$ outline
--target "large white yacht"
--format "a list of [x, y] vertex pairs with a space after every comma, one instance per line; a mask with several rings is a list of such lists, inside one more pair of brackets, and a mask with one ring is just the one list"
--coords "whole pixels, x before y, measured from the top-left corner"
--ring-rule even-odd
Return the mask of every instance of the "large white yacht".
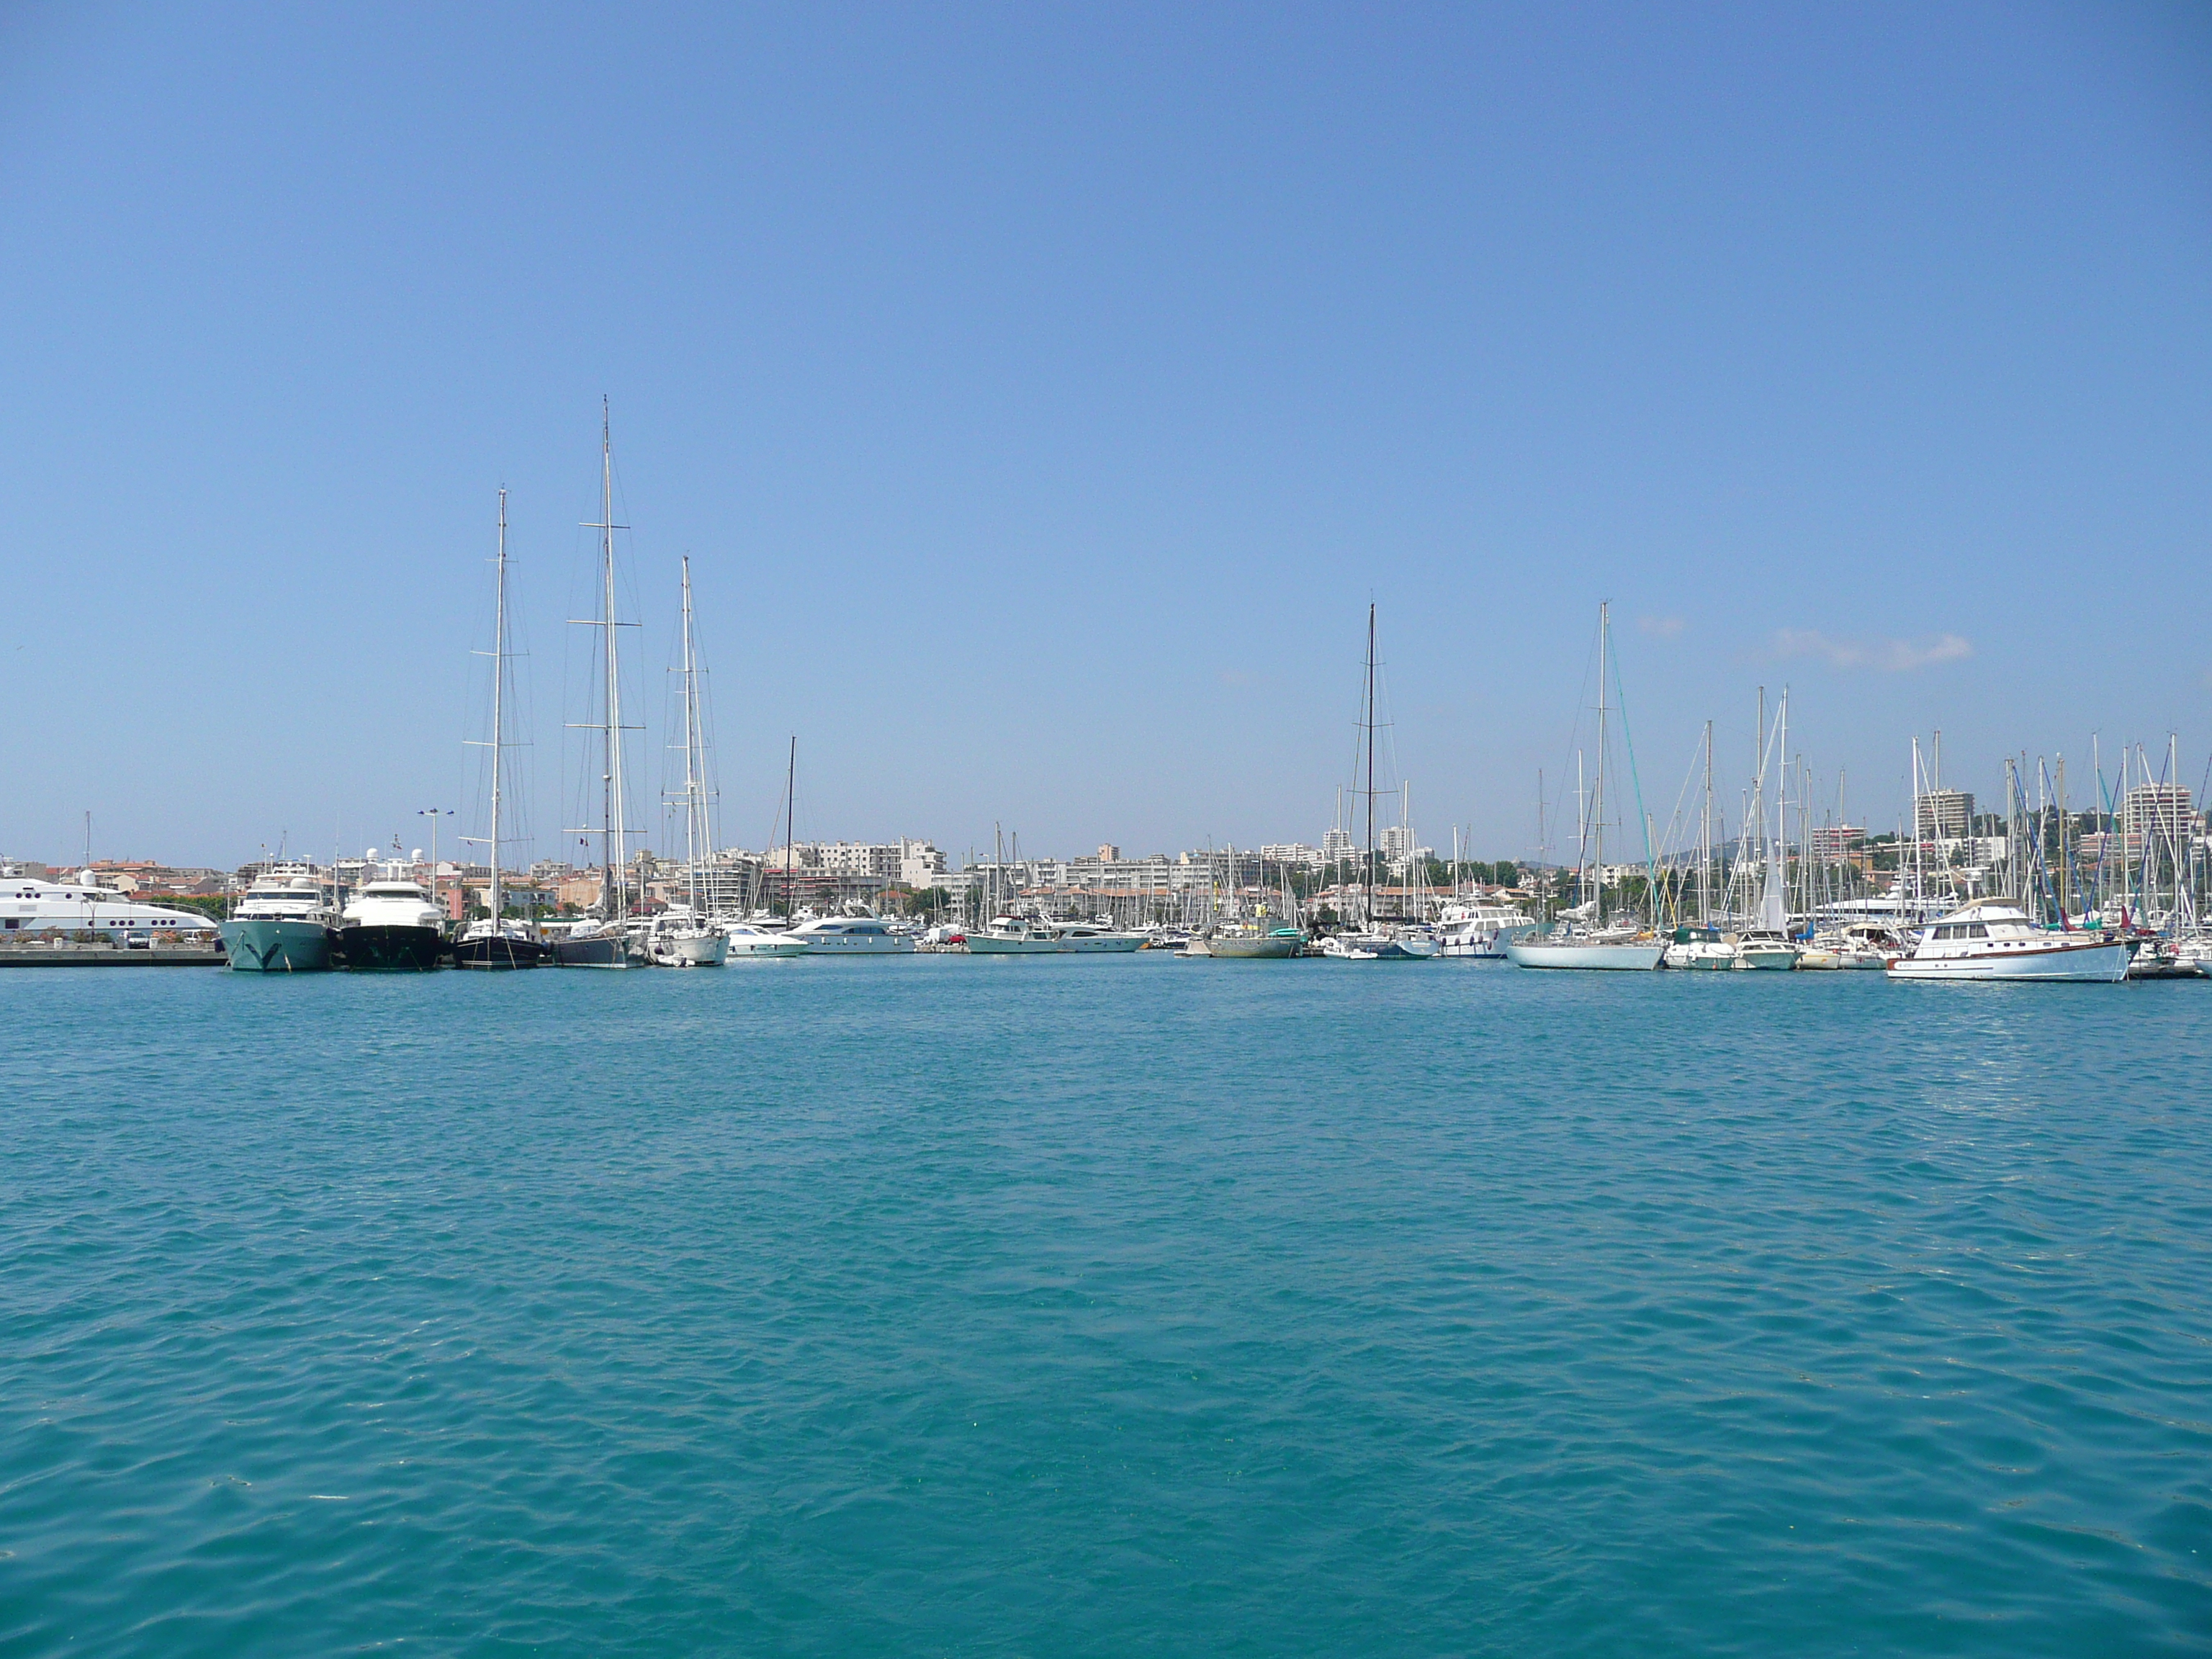
[[343, 912], [335, 948], [339, 965], [352, 970], [386, 971], [423, 971], [442, 967], [449, 951], [439, 912], [420, 885], [410, 880], [397, 879], [368, 882]]
[[315, 875], [305, 866], [276, 867], [255, 880], [231, 919], [222, 923], [219, 929], [230, 969], [235, 971], [293, 972], [331, 969], [337, 919]]
[[125, 894], [96, 884], [88, 869], [73, 880], [53, 882], [17, 875], [12, 868], [0, 872], [0, 934], [9, 939], [86, 932], [121, 944], [134, 939], [149, 941], [156, 932], [213, 936], [217, 924], [202, 912], [131, 902]]
[[913, 953], [915, 943], [911, 934], [890, 927], [882, 918], [872, 916], [819, 917], [802, 922], [786, 936], [803, 943], [806, 954], [826, 955]]
[[2125, 978], [2134, 945], [2096, 933], [2052, 932], [2039, 926], [2012, 899], [1988, 898], [1970, 902], [1923, 930], [1910, 955], [1891, 961], [1887, 975], [1895, 980], [2006, 981], [2118, 982]]

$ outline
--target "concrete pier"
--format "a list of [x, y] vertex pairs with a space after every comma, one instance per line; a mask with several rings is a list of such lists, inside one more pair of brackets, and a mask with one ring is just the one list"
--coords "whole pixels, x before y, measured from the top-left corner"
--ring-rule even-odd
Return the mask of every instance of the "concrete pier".
[[155, 945], [135, 950], [107, 944], [66, 942], [54, 944], [10, 942], [0, 945], [0, 967], [74, 967], [224, 966], [228, 957], [219, 948], [194, 945]]

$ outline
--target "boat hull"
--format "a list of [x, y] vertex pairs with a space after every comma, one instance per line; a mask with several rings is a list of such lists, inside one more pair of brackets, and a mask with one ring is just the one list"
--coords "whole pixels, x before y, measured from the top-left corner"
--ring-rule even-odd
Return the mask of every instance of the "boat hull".
[[458, 968], [483, 970], [514, 970], [551, 965], [554, 956], [553, 947], [544, 941], [500, 935], [465, 939], [455, 944], [453, 950], [454, 963]]
[[911, 938], [890, 935], [840, 935], [831, 934], [808, 939], [804, 944], [804, 955], [833, 956], [911, 954], [915, 947]]
[[966, 942], [970, 955], [1042, 955], [1060, 953], [1057, 942], [1048, 939], [996, 939], [979, 934], [969, 934]]
[[1509, 944], [1505, 953], [1516, 966], [1533, 969], [1620, 971], [1649, 971], [1659, 967], [1666, 948], [1662, 943], [1543, 943], [1523, 939]]
[[1134, 952], [1144, 945], [1145, 940], [1141, 934], [1100, 935], [1054, 941], [1054, 950], [1060, 954], [1114, 954]]
[[748, 958], [771, 959], [799, 957], [807, 954], [805, 943], [778, 936], [739, 935], [727, 938], [726, 958]]
[[418, 972], [435, 970], [444, 965], [450, 953], [449, 943], [436, 927], [369, 924], [343, 927], [337, 933], [334, 954], [338, 965], [349, 971], [388, 972]]
[[1732, 948], [1723, 944], [1717, 945], [1708, 942], [1671, 945], [1662, 953], [1663, 964], [1668, 970], [1688, 971], [1732, 971], [1735, 966], [1735, 956]]
[[717, 931], [657, 940], [650, 946], [650, 958], [656, 965], [681, 968], [723, 965], [728, 951], [729, 942], [726, 935]]
[[1740, 971], [1794, 971], [1798, 964], [1798, 953], [1793, 946], [1784, 945], [1738, 945], [1735, 956], [1735, 966]]
[[1222, 959], [1286, 959], [1297, 955], [1304, 943], [1300, 939], [1268, 936], [1218, 936], [1206, 941], [1206, 955]]
[[610, 933], [556, 940], [553, 946], [556, 964], [562, 968], [618, 969], [629, 968], [633, 963], [626, 935]]
[[333, 930], [321, 923], [294, 918], [262, 918], [224, 921], [217, 928], [224, 946], [229, 967], [234, 971], [289, 972], [331, 970], [333, 967]]
[[1891, 963], [1886, 971], [1892, 980], [1983, 982], [2119, 982], [2127, 976], [2131, 951], [2127, 944], [2117, 943], [2063, 945], [2021, 951], [1929, 958], [1904, 957]]

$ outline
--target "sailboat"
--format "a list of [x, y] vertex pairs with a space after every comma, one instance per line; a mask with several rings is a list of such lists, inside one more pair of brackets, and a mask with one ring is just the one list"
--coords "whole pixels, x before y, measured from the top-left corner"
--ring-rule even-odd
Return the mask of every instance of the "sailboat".
[[1765, 746], [1762, 744], [1758, 814], [1763, 846], [1763, 879], [1751, 923], [1735, 941], [1735, 967], [1741, 969], [1790, 971], [1797, 966], [1798, 949], [1788, 938], [1788, 911], [1783, 863], [1786, 821], [1788, 690], [1784, 688], [1771, 741], [1780, 746], [1771, 828], [1765, 817]]
[[620, 691], [617, 601], [612, 533], [618, 527], [612, 523], [611, 425], [606, 404], [603, 398], [603, 510], [600, 522], [585, 526], [602, 532], [599, 617], [573, 623], [601, 630], [602, 718], [584, 726], [600, 732], [602, 812], [599, 827], [602, 881], [599, 897], [591, 921], [554, 945], [558, 966], [568, 968], [625, 969], [633, 963], [629, 921], [627, 825], [623, 744], [623, 725]]
[[1608, 604], [1601, 604], [1598, 673], [1597, 777], [1584, 821], [1583, 845], [1578, 849], [1578, 884], [1584, 896], [1566, 921], [1545, 936], [1528, 936], [1506, 945], [1506, 956], [1515, 965], [1532, 969], [1649, 970], [1660, 967], [1667, 944], [1633, 923], [1607, 927], [1604, 916], [1603, 833], [1607, 757], [1607, 671], [1612, 666]]
[[499, 518], [495, 576], [495, 635], [492, 658], [493, 697], [490, 747], [488, 917], [471, 922], [454, 945], [453, 957], [458, 967], [490, 969], [535, 968], [551, 961], [552, 951], [529, 922], [504, 917], [501, 859], [505, 748], [512, 746], [506, 736], [504, 693], [510, 656], [507, 629], [507, 492], [503, 487], [499, 493]]
[[648, 959], [658, 965], [674, 967], [722, 966], [731, 942], [724, 932], [707, 921], [702, 862], [712, 842], [704, 763], [704, 737], [699, 696], [689, 556], [682, 560], [682, 631], [684, 731], [684, 808], [685, 821], [686, 903], [681, 907], [672, 907], [655, 919], [646, 938]]
[[1334, 935], [1323, 943], [1321, 954], [1340, 960], [1425, 960], [1437, 957], [1439, 945], [1434, 937], [1418, 926], [1381, 927], [1376, 914], [1375, 880], [1376, 864], [1375, 834], [1375, 733], [1376, 726], [1376, 607], [1370, 603], [1363, 699], [1362, 738], [1366, 782], [1364, 791], [1366, 801], [1366, 843], [1364, 857], [1364, 911], [1359, 931]]
[[1676, 927], [1662, 959], [1668, 969], [1709, 971], [1731, 971], [1736, 965], [1736, 948], [1714, 923], [1711, 912], [1711, 880], [1713, 860], [1712, 721], [1707, 720], [1704, 738], [1704, 793], [1700, 821], [1698, 881], [1698, 921]]

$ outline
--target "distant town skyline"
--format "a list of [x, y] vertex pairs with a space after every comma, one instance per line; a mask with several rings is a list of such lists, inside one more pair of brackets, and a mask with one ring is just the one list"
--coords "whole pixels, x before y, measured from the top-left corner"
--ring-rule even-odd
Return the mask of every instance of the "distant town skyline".
[[1849, 817], [1881, 832], [1908, 817], [1911, 741], [1943, 730], [1945, 781], [1993, 801], [2007, 756], [2066, 754], [2077, 809], [2134, 743], [2200, 800], [2212, 736], [2212, 652], [2203, 623], [2212, 495], [2212, 25], [2181, 8], [1989, 6], [1695, 11], [1115, 8], [1112, 12], [658, 10], [646, 15], [17, 9], [0, 52], [1, 269], [0, 528], [21, 617], [6, 652], [0, 854], [69, 861], [92, 812], [94, 855], [233, 866], [281, 837], [318, 859], [403, 839], [432, 806], [481, 836], [476, 768], [497, 490], [507, 486], [523, 676], [522, 859], [576, 854], [582, 678], [601, 396], [611, 400], [644, 842], [656, 847], [678, 556], [690, 553], [711, 686], [724, 843], [769, 844], [796, 733], [800, 839], [931, 838], [957, 862], [1002, 827], [1041, 853], [1321, 841], [1351, 769], [1366, 605], [1379, 606], [1391, 760], [1422, 841], [1487, 860], [1534, 857], [1538, 779], [1566, 819], [1598, 603], [1611, 601], [1644, 811], [1666, 821], [1711, 719], [1730, 823], [1752, 763], [1757, 688], [1791, 685], [1793, 745]]

